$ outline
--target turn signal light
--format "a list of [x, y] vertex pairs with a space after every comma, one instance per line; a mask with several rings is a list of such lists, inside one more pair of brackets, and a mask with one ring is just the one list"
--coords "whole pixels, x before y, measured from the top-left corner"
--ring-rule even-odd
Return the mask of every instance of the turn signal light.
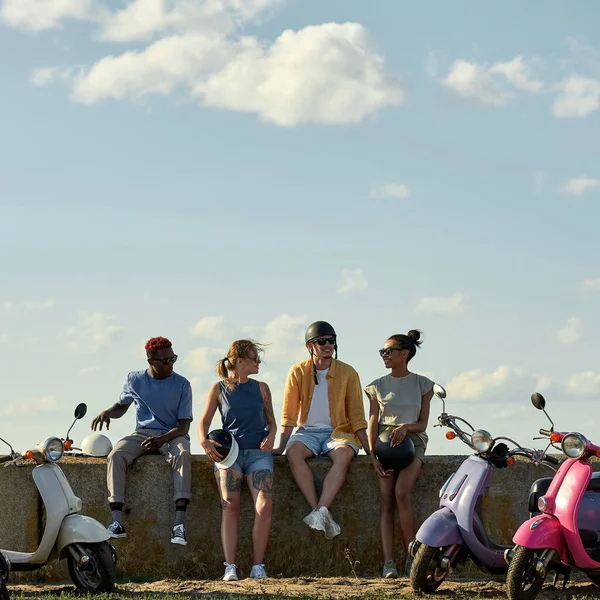
[[34, 455], [33, 451], [29, 450], [25, 453], [25, 458], [27, 459], [31, 459], [35, 456]]
[[456, 434], [452, 431], [448, 431], [445, 435], [448, 440], [453, 440], [456, 436]]
[[68, 440], [64, 442], [64, 447], [67, 451], [68, 450], [72, 447], [72, 445], [71, 441]]
[[600, 457], [600, 450], [596, 451], [596, 456], [599, 457]]
[[552, 442], [556, 442], [555, 443], [560, 441], [561, 437], [559, 433], [554, 432], [554, 433], [551, 434], [550, 439]]
[[515, 463], [516, 462], [514, 457], [508, 457], [506, 461], [507, 465], [510, 466], [514, 465]]

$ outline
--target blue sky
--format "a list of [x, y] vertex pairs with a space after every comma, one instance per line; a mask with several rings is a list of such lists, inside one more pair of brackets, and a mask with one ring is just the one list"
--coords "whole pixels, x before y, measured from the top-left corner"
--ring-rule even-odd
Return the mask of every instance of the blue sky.
[[[600, 269], [597, 224], [600, 213], [600, 37], [596, 29], [600, 8], [591, 0], [568, 6], [561, 2], [471, 3], [245, 0], [0, 0], [0, 56], [2, 135], [0, 150], [0, 242], [4, 257], [0, 290], [1, 435], [21, 446], [64, 431], [77, 402], [87, 401], [91, 417], [115, 401], [127, 371], [144, 368], [143, 343], [153, 335], [168, 335], [181, 359], [176, 368], [193, 382], [197, 419], [214, 376], [214, 366], [232, 340], [249, 335], [269, 344], [261, 377], [272, 386], [278, 417], [288, 366], [304, 357], [303, 331], [312, 320], [328, 319], [338, 330], [340, 358], [355, 366], [364, 384], [386, 373], [377, 352], [389, 335], [420, 327], [425, 343], [411, 365], [448, 388], [448, 409], [479, 426], [526, 443], [545, 422], [528, 403], [531, 391], [543, 391], [558, 427], [592, 433], [600, 422], [593, 409], [600, 393], [599, 343]], [[431, 454], [467, 451], [430, 426]], [[129, 414], [110, 431], [113, 442], [134, 427]]]

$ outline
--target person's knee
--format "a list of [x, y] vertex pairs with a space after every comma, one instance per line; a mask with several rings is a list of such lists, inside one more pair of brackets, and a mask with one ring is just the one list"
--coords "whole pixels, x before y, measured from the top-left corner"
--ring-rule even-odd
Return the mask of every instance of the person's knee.
[[342, 466], [349, 467], [355, 455], [354, 450], [350, 446], [346, 445], [340, 445], [335, 449], [333, 458], [333, 462]]
[[384, 497], [380, 497], [380, 504], [382, 512], [393, 512], [395, 508], [395, 498], [391, 495]]
[[226, 513], [231, 516], [239, 515], [240, 511], [240, 500], [239, 496], [237, 497], [225, 497], [221, 498], [221, 502], [222, 508], [224, 513]]
[[121, 449], [117, 447], [112, 450], [107, 457], [107, 463], [110, 464], [119, 463], [123, 463], [127, 464], [127, 458], [125, 452]]
[[410, 490], [405, 488], [403, 489], [397, 489], [395, 492], [395, 497], [396, 501], [399, 506], [403, 506], [410, 505], [411, 499], [411, 495]]
[[309, 457], [311, 453], [306, 446], [299, 442], [295, 442], [287, 449], [286, 454], [288, 461], [291, 465], [296, 465], [306, 461]]
[[272, 494], [269, 494], [261, 492], [258, 496], [255, 506], [255, 511], [257, 516], [264, 518], [270, 518], [272, 514], [273, 501], [272, 500]]

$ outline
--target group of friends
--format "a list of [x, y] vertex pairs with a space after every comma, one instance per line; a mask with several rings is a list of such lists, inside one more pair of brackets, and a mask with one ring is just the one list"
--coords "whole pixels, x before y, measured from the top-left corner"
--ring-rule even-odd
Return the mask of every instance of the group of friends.
[[[329, 510], [344, 483], [350, 464], [362, 448], [371, 459], [378, 481], [381, 510], [380, 529], [383, 554], [383, 578], [398, 577], [398, 568], [394, 561], [394, 518], [396, 505], [404, 550], [417, 532], [410, 496], [422, 468], [428, 439], [426, 432], [434, 383], [425, 376], [410, 372], [407, 367], [421, 343], [418, 329], [388, 337], [379, 353], [388, 372], [362, 389], [357, 370], [337, 358], [337, 335], [331, 324], [319, 320], [309, 326], [304, 337], [309, 358], [292, 366], [286, 381], [281, 418], [281, 432], [277, 443], [277, 426], [269, 385], [252, 377], [258, 375], [264, 348], [254, 340], [236, 340], [217, 364], [218, 381], [210, 388], [198, 429], [200, 443], [212, 461], [222, 507], [221, 537], [226, 581], [238, 580], [236, 563], [242, 483], [246, 481], [254, 502], [253, 549], [251, 579], [267, 578], [264, 560], [271, 526], [274, 477], [273, 456], [285, 454], [296, 483], [311, 509], [303, 521], [311, 529], [323, 532], [326, 539], [333, 539], [342, 532]], [[127, 537], [123, 516], [127, 466], [142, 455], [162, 454], [173, 468], [175, 516], [170, 542], [186, 546], [185, 515], [191, 496], [191, 463], [189, 430], [193, 420], [191, 382], [173, 370], [177, 357], [168, 338], [156, 337], [145, 343], [148, 369], [128, 373], [118, 402], [91, 421], [93, 431], [109, 428], [111, 420], [122, 417], [133, 403], [136, 409], [136, 431], [117, 442], [108, 457], [107, 482], [112, 521], [107, 527], [113, 538]], [[410, 437], [414, 447], [414, 460], [401, 470], [385, 469], [375, 453], [377, 439], [385, 433], [394, 447]], [[240, 450], [234, 463], [224, 469], [218, 443], [209, 438], [209, 429], [217, 409], [221, 416], [222, 428], [234, 437]], [[318, 493], [308, 459], [326, 456], [332, 464]], [[369, 401], [369, 421], [364, 413], [363, 390]], [[404, 567], [404, 575], [410, 574], [410, 557]]]

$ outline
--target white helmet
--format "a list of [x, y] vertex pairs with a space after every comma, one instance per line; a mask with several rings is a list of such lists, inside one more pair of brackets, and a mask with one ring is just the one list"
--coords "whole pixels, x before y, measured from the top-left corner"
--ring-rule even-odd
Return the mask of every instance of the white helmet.
[[109, 438], [102, 434], [98, 433], [92, 433], [85, 437], [82, 442], [81, 449], [84, 454], [94, 457], [106, 457], [112, 451], [113, 447]]

